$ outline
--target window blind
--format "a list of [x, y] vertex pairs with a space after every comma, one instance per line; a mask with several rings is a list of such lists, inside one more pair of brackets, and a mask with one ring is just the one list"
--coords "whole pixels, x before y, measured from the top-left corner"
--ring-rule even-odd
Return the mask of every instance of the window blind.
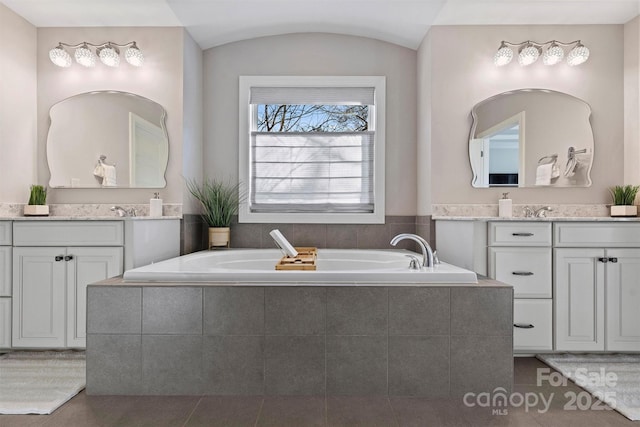
[[250, 211], [255, 212], [352, 212], [365, 213], [374, 212], [374, 131], [356, 132], [308, 133], [304, 132], [255, 132], [251, 132], [251, 178]]
[[374, 99], [375, 91], [373, 87], [252, 87], [250, 93], [250, 104], [279, 104], [302, 105], [374, 105], [375, 97]]

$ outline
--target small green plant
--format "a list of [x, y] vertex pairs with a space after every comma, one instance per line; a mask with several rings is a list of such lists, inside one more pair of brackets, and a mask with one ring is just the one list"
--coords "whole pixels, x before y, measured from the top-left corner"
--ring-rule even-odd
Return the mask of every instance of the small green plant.
[[193, 196], [201, 204], [202, 210], [201, 216], [209, 227], [230, 227], [233, 216], [237, 214], [239, 209], [239, 204], [244, 200], [244, 196], [240, 188], [240, 183], [233, 184], [212, 179], [204, 181], [201, 185], [194, 180], [189, 180], [186, 184], [189, 191]]
[[634, 205], [635, 200], [637, 194], [640, 189], [640, 186], [624, 185], [626, 186], [616, 186], [610, 189], [611, 194], [613, 198], [613, 205]]
[[32, 185], [30, 188], [30, 197], [27, 205], [46, 205], [47, 190], [44, 186], [40, 185]]

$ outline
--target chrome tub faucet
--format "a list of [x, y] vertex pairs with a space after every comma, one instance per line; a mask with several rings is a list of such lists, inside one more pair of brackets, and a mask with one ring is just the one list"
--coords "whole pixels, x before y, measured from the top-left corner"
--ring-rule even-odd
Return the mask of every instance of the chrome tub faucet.
[[422, 263], [422, 267], [434, 267], [434, 254], [432, 249], [427, 241], [423, 238], [421, 236], [409, 233], [402, 233], [397, 235], [392, 239], [390, 243], [392, 246], [396, 246], [399, 241], [407, 239], [417, 242], [421, 249], [423, 257]]

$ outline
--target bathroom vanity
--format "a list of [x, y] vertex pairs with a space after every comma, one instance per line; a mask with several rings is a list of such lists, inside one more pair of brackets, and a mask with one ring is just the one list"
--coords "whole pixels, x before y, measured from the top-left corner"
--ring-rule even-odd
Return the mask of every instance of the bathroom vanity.
[[[521, 353], [559, 351], [640, 351], [640, 280], [640, 218], [617, 219], [604, 217], [584, 218], [514, 218], [509, 220], [494, 218], [436, 217], [436, 246], [441, 260], [480, 272], [514, 286], [514, 351]], [[459, 252], [451, 242], [462, 242], [469, 247]]]
[[124, 270], [179, 255], [180, 232], [179, 218], [166, 218], [130, 217], [126, 218], [104, 217], [87, 218], [81, 217], [56, 217], [36, 218], [17, 217], [0, 221], [0, 349], [15, 348], [84, 348], [86, 337], [86, 288], [89, 283], [122, 274]]

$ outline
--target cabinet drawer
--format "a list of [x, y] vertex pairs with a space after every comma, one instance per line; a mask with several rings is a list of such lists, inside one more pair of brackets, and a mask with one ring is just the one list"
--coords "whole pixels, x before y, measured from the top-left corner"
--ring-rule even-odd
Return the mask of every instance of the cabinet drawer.
[[554, 246], [563, 247], [638, 247], [640, 240], [640, 223], [589, 222], [591, 223], [554, 223]]
[[514, 334], [513, 339], [515, 351], [530, 351], [553, 350], [552, 327], [552, 300], [518, 299], [514, 299]]
[[551, 246], [552, 241], [551, 232], [551, 223], [527, 222], [490, 222], [489, 227], [489, 246]]
[[494, 247], [489, 249], [489, 277], [514, 286], [514, 298], [552, 298], [552, 248], [525, 247]]
[[14, 221], [13, 236], [14, 246], [123, 246], [123, 221], [34, 221], [22, 222]]
[[0, 221], [0, 246], [5, 245], [9, 246], [12, 245], [12, 229], [11, 225], [12, 225], [11, 221]]

